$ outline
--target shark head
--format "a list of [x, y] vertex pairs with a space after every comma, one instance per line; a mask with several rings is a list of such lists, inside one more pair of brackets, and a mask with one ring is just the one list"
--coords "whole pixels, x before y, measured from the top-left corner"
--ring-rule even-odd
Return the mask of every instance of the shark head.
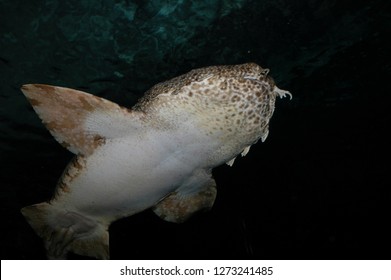
[[140, 101], [136, 107], [156, 116], [164, 122], [171, 125], [187, 123], [187, 120], [196, 121], [201, 133], [230, 141], [238, 142], [245, 147], [256, 142], [261, 138], [263, 142], [268, 134], [268, 125], [274, 110], [276, 96], [285, 97], [289, 92], [278, 89], [272, 77], [268, 76], [270, 70], [253, 63], [247, 63], [239, 65], [214, 66], [193, 70], [185, 74], [152, 87]]

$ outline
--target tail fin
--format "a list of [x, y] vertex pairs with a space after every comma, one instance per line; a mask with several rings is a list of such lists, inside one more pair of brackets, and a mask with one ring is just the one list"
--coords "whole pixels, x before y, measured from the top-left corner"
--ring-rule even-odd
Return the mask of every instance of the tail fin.
[[65, 259], [69, 251], [77, 254], [102, 259], [109, 259], [109, 235], [106, 226], [96, 221], [81, 215], [75, 212], [70, 212], [56, 207], [46, 202], [21, 208], [21, 211], [30, 225], [35, 231], [44, 241], [47, 252], [48, 259]]

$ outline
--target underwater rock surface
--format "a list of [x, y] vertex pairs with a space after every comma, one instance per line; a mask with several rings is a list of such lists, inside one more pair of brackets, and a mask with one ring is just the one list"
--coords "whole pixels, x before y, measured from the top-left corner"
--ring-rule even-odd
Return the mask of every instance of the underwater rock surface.
[[231, 169], [225, 165], [213, 173], [219, 186], [219, 196], [213, 210], [182, 225], [174, 225], [160, 221], [148, 212], [114, 223], [111, 229], [111, 257], [120, 259], [131, 254], [134, 259], [181, 258], [242, 258], [281, 259], [294, 258], [377, 259], [386, 257], [376, 249], [390, 250], [389, 231], [386, 227], [387, 212], [391, 197], [388, 178], [389, 164], [383, 161], [386, 139], [383, 134], [388, 129], [390, 121], [387, 103], [389, 99], [391, 68], [389, 57], [391, 31], [390, 4], [386, 1], [333, 1], [317, 0], [295, 1], [218, 0], [212, 1], [74, 1], [41, 0], [31, 1], [5, 1], [0, 1], [0, 188], [3, 223], [1, 254], [2, 259], [41, 259], [46, 257], [41, 244], [19, 212], [20, 208], [50, 198], [57, 180], [72, 155], [60, 147], [45, 129], [19, 90], [20, 86], [27, 83], [44, 83], [80, 89], [129, 107], [152, 85], [199, 67], [211, 65], [254, 62], [271, 69], [271, 74], [281, 87], [293, 93], [294, 99], [290, 102], [277, 102], [278, 109], [271, 121], [271, 134], [266, 142], [257, 146], [245, 161], [238, 160]]

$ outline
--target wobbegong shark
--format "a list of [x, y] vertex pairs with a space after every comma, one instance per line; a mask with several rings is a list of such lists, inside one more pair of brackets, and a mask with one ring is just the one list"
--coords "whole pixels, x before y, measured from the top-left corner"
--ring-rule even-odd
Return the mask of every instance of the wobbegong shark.
[[265, 69], [254, 63], [237, 65], [212, 66], [193, 70], [185, 74], [153, 86], [130, 110], [105, 99], [80, 91], [62, 87], [39, 84], [26, 84], [20, 88], [44, 124], [57, 141], [75, 155], [64, 171], [58, 182], [53, 196], [49, 201], [21, 208], [21, 212], [34, 230], [43, 239], [48, 259], [64, 259], [70, 253], [101, 259], [109, 259], [109, 237], [108, 228], [113, 221], [150, 209], [165, 221], [182, 223], [194, 213], [212, 208], [216, 195], [216, 183], [212, 176], [212, 169], [225, 163], [231, 166], [238, 155], [245, 156], [252, 145], [267, 138], [269, 122], [274, 112], [276, 97], [292, 96], [289, 92], [278, 88], [269, 73], [269, 69]]

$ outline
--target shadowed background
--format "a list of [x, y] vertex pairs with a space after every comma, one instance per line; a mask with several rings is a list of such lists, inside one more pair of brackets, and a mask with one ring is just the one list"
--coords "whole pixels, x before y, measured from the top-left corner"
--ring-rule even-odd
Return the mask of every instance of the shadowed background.
[[162, 221], [149, 211], [113, 223], [110, 229], [110, 249], [112, 259], [389, 259], [390, 245], [389, 215], [391, 199], [389, 174], [391, 165], [386, 153], [389, 143], [385, 133], [390, 127], [389, 103], [391, 71], [389, 56], [391, 32], [390, 2], [377, 0], [309, 0], [291, 1], [287, 0], [137, 1], [48, 0], [10, 1], [0, 0], [0, 147], [1, 259], [45, 259], [43, 244], [20, 214], [20, 208], [49, 199], [57, 181], [72, 154], [58, 144], [44, 127], [18, 88], [24, 83], [44, 83], [80, 89], [130, 108], [151, 85], [199, 67], [213, 65], [255, 62], [270, 70], [280, 88], [291, 91], [293, 101], [278, 99], [267, 142], [255, 145], [244, 159], [237, 159], [233, 167], [222, 166], [213, 171], [218, 187], [218, 196], [214, 207], [210, 212], [198, 215], [184, 224], [177, 225]]

